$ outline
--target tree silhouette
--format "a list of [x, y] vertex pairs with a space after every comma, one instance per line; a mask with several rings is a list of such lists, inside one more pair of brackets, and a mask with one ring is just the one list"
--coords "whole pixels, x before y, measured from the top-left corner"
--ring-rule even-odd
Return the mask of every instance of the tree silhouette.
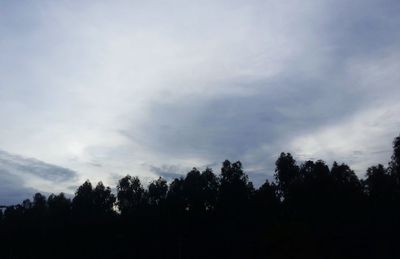
[[203, 195], [203, 187], [201, 175], [200, 171], [195, 168], [193, 168], [186, 176], [183, 183], [183, 194], [185, 198], [185, 210], [193, 214], [199, 214], [204, 213], [205, 209], [205, 203]]
[[166, 198], [167, 193], [168, 189], [167, 181], [160, 177], [157, 179], [150, 183], [148, 188], [149, 200], [150, 204], [154, 206], [159, 206]]
[[391, 175], [389, 175], [387, 171], [382, 164], [378, 164], [380, 165], [369, 167], [366, 174], [367, 177], [364, 182], [365, 190], [371, 199], [377, 202], [379, 202], [392, 199], [391, 194], [392, 196], [394, 191], [395, 183], [392, 179]]
[[30, 210], [32, 207], [32, 201], [31, 203], [30, 199], [26, 199], [21, 203], [23, 204], [21, 204], [24, 210]]
[[169, 214], [169, 218], [174, 221], [178, 222], [183, 220], [183, 216], [186, 210], [186, 203], [183, 189], [184, 179], [182, 178], [178, 178], [180, 179], [175, 179], [170, 183], [167, 195], [167, 203]]
[[395, 138], [393, 142], [393, 152], [390, 163], [389, 164], [389, 172], [395, 179], [397, 185], [399, 185], [400, 181], [400, 136], [399, 136]]
[[34, 209], [43, 210], [46, 208], [46, 197], [39, 193], [36, 193], [33, 198], [33, 207]]
[[122, 214], [126, 215], [132, 213], [140, 208], [144, 203], [145, 195], [145, 191], [141, 184], [141, 183], [138, 177], [132, 177], [128, 175], [119, 181], [117, 188], [118, 194], [117, 193], [118, 203], [118, 207]]
[[228, 160], [223, 161], [220, 175], [215, 175], [209, 167], [202, 171], [194, 167], [186, 175], [168, 182], [160, 177], [143, 186], [139, 178], [128, 175], [119, 180], [115, 193], [100, 181], [94, 188], [89, 180], [78, 187], [72, 200], [63, 193], [46, 196], [35, 193], [32, 199], [24, 199], [22, 203], [0, 208], [0, 244], [1, 258], [303, 258], [400, 258], [398, 246], [398, 234], [400, 230], [400, 136], [393, 141], [393, 154], [387, 168], [380, 164], [367, 169], [365, 177], [361, 181], [348, 164], [334, 162], [330, 169], [324, 161], [302, 161], [299, 166], [290, 153], [281, 153], [275, 164], [274, 181], [267, 180], [258, 188], [254, 188], [239, 161], [232, 163]]
[[248, 203], [250, 198], [254, 191], [254, 189], [251, 182], [248, 181], [248, 177], [243, 171], [241, 162], [237, 161], [238, 162], [232, 163], [226, 159], [223, 163], [221, 170], [220, 182], [218, 202], [220, 207], [227, 212], [231, 213], [234, 211], [238, 212]]
[[274, 183], [270, 183], [267, 179], [266, 182], [262, 185], [260, 187], [257, 191], [256, 189], [255, 197], [255, 201], [257, 205], [260, 209], [261, 211], [264, 215], [262, 216], [267, 216], [268, 213], [270, 213], [278, 208], [280, 202], [278, 197], [277, 190], [278, 192], [277, 187]]
[[34, 219], [35, 217], [37, 221], [38, 220], [45, 215], [47, 206], [47, 201], [45, 196], [39, 193], [36, 193], [33, 198], [32, 207], [32, 212]]
[[108, 215], [114, 212], [113, 207], [116, 200], [115, 196], [111, 193], [111, 191], [110, 187], [105, 187], [102, 182], [99, 182], [93, 191], [93, 203], [94, 209], [96, 214], [101, 215]]
[[296, 163], [296, 162], [290, 153], [281, 153], [278, 159], [275, 164], [276, 165], [275, 174], [274, 176], [280, 193], [281, 197], [285, 199], [290, 199], [292, 185], [300, 178], [299, 172], [299, 168]]
[[67, 198], [66, 198], [64, 193], [61, 193], [57, 195], [55, 194], [51, 194], [48, 198], [47, 202], [50, 215], [53, 217], [61, 217], [68, 216], [69, 213], [71, 208], [71, 200]]
[[72, 201], [72, 209], [74, 213], [80, 215], [84, 215], [82, 214], [88, 215], [92, 214], [94, 209], [93, 198], [93, 190], [92, 185], [89, 180], [87, 180], [80, 186], [78, 188]]
[[217, 178], [210, 168], [206, 168], [201, 174], [200, 179], [201, 177], [201, 184], [202, 202], [203, 210], [210, 212], [213, 212], [215, 209], [217, 201], [217, 197], [219, 188], [219, 183]]

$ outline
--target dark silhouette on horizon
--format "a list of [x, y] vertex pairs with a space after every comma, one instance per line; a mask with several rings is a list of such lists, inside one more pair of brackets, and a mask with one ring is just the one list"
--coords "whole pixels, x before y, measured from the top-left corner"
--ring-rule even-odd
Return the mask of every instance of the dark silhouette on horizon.
[[38, 193], [16, 205], [0, 209], [0, 258], [302, 258], [400, 258], [399, 244], [400, 222], [400, 136], [393, 140], [393, 154], [387, 167], [380, 164], [367, 169], [364, 179], [360, 179], [348, 165], [335, 162], [330, 168], [323, 160], [308, 161], [298, 164], [290, 153], [281, 153], [275, 164], [274, 182], [266, 181], [257, 190], [250, 182], [239, 161], [233, 163], [227, 160], [223, 162], [220, 174], [215, 175], [209, 167], [203, 171], [193, 168], [185, 177], [177, 178], [169, 183], [161, 177], [144, 187], [139, 178], [128, 175], [119, 180], [116, 195], [101, 182], [93, 186], [90, 181], [83, 182], [71, 200], [62, 193], [52, 194], [48, 197]]

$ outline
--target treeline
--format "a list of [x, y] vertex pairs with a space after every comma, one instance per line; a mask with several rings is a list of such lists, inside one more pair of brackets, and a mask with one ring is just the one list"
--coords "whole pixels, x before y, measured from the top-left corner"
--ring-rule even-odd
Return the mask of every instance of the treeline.
[[80, 186], [71, 200], [62, 193], [46, 197], [39, 193], [35, 194], [32, 201], [28, 199], [17, 205], [7, 207], [0, 215], [0, 258], [400, 258], [398, 246], [400, 229], [400, 136], [393, 141], [393, 154], [387, 168], [379, 164], [368, 169], [364, 178], [360, 180], [348, 165], [335, 163], [330, 167], [323, 161], [306, 161], [298, 165], [290, 153], [281, 153], [277, 160], [273, 183], [267, 180], [258, 190], [250, 182], [239, 161], [232, 163], [227, 160], [223, 162], [220, 174], [216, 175], [208, 168], [203, 171], [194, 168], [184, 177], [178, 178], [169, 183], [161, 178], [153, 181], [145, 188], [138, 177], [127, 176], [119, 180], [116, 195], [100, 182], [94, 188], [88, 180]]

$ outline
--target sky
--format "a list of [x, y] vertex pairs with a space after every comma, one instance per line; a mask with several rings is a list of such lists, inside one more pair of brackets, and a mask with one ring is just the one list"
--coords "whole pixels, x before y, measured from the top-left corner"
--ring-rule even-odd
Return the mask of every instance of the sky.
[[193, 167], [203, 169], [208, 166], [218, 173], [221, 164], [225, 159], [242, 161], [245, 170], [256, 186], [273, 177], [275, 161], [281, 152], [291, 152], [297, 161], [324, 159], [329, 165], [334, 161], [348, 163], [361, 178], [369, 166], [390, 161], [392, 139], [400, 133], [400, 15], [400, 0], [360, 0], [214, 1], [5, 1], [0, 3], [0, 204], [17, 203], [39, 191], [45, 194], [63, 192], [71, 194], [86, 179], [115, 187], [118, 180], [127, 174], [138, 176], [146, 183], [160, 176], [170, 179], [186, 173]]

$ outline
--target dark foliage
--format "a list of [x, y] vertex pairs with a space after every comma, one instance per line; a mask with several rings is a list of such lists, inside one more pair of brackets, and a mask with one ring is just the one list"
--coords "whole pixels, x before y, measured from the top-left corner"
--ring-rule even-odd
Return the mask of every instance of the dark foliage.
[[46, 197], [39, 193], [17, 205], [0, 210], [0, 238], [1, 258], [400, 258], [400, 253], [397, 247], [399, 241], [400, 219], [400, 136], [393, 141], [394, 151], [387, 169], [381, 164], [368, 168], [365, 179], [360, 180], [348, 165], [334, 162], [331, 168], [322, 161], [306, 161], [298, 165], [290, 153], [281, 153], [276, 163], [275, 182], [267, 181], [256, 190], [245, 173], [240, 162], [223, 161], [220, 175], [215, 175], [209, 167], [203, 171], [194, 168], [184, 177], [175, 179], [170, 183], [160, 177], [144, 187], [138, 177], [125, 176], [118, 182], [116, 195], [100, 181], [94, 188], [88, 180], [80, 186], [71, 200], [62, 193]]

